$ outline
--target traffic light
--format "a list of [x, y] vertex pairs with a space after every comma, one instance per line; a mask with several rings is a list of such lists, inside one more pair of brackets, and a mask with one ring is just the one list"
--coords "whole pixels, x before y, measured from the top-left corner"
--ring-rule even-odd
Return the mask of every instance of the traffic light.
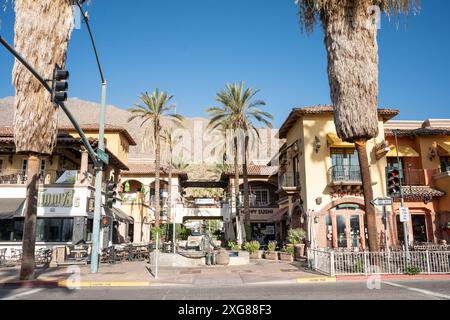
[[401, 181], [400, 172], [398, 169], [394, 168], [388, 168], [387, 171], [387, 185], [388, 195], [391, 197], [399, 196], [401, 193]]
[[69, 87], [68, 84], [67, 80], [69, 79], [69, 71], [61, 69], [62, 68], [57, 65], [56, 65], [54, 70], [52, 84], [52, 95], [53, 101], [57, 103], [59, 102], [63, 102], [67, 100], [68, 96], [67, 92]]
[[117, 193], [117, 184], [110, 180], [106, 182], [106, 194], [105, 198], [106, 208], [112, 209], [114, 204], [116, 203]]

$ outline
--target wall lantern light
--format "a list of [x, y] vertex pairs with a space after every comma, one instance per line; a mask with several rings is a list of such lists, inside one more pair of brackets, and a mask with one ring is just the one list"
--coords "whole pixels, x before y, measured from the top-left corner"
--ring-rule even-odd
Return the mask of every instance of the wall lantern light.
[[319, 223], [319, 218], [320, 217], [316, 216], [314, 218], [314, 223], [317, 224]]
[[320, 137], [315, 136], [314, 146], [315, 148], [316, 153], [318, 153], [321, 147], [321, 142], [319, 138]]

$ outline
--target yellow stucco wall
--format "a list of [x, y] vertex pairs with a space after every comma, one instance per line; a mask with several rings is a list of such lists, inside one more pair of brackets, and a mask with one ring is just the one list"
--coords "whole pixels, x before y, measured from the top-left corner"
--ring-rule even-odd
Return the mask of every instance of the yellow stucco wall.
[[[331, 189], [327, 187], [328, 183], [328, 172], [332, 165], [330, 149], [327, 139], [327, 134], [332, 133], [336, 133], [334, 121], [331, 114], [324, 114], [320, 115], [309, 115], [302, 118], [292, 127], [287, 136], [287, 147], [300, 139], [299, 157], [300, 167], [301, 194], [304, 202], [304, 210], [310, 210], [319, 211], [333, 200], [331, 196]], [[383, 121], [379, 120], [379, 136], [375, 139], [370, 140], [367, 144], [368, 155], [371, 167], [372, 179], [377, 183], [373, 187], [375, 197], [386, 196], [385, 168], [387, 163], [386, 157], [380, 160], [376, 160], [374, 150], [375, 145], [384, 140], [384, 130]], [[314, 144], [316, 135], [320, 139], [321, 145], [320, 150], [316, 153]], [[292, 151], [288, 158], [288, 172], [292, 172], [292, 161], [290, 161], [295, 155]], [[322, 197], [322, 204], [316, 204], [316, 198]]]
[[[106, 147], [122, 162], [126, 165], [128, 164], [129, 144], [128, 140], [121, 134], [117, 132], [106, 132], [105, 135], [106, 143]], [[98, 132], [85, 131], [85, 135], [89, 138], [98, 139]], [[79, 137], [78, 133], [74, 130], [68, 130], [69, 134], [75, 137]]]

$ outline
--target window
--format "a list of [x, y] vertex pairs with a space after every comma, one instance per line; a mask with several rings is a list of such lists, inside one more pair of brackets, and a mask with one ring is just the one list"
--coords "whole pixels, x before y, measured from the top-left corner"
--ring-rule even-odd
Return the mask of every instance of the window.
[[41, 160], [40, 167], [40, 175], [43, 177], [45, 177], [46, 165], [46, 160]]
[[0, 177], [3, 173], [3, 159], [0, 159]]
[[441, 163], [441, 171], [442, 173], [446, 172], [450, 172], [450, 157], [440, 157]]
[[332, 165], [333, 166], [345, 166], [347, 167], [352, 166], [358, 166], [359, 168], [359, 160], [357, 152], [355, 149], [331, 149]]
[[86, 231], [86, 236], [85, 238], [87, 242], [88, 242], [92, 241], [93, 227], [93, 219], [89, 219], [87, 220]]
[[73, 219], [71, 218], [66, 219], [52, 218], [46, 218], [42, 219], [38, 219], [36, 229], [36, 242], [69, 242], [72, 240], [73, 228]]
[[254, 203], [252, 203], [252, 205], [261, 206], [266, 206], [270, 203], [269, 200], [269, 190], [252, 190], [251, 194], [254, 196], [250, 198], [253, 199], [254, 199]]
[[4, 219], [6, 220], [1, 220], [0, 225], [0, 241], [9, 242], [18, 242], [22, 241], [23, 233], [23, 228], [24, 220], [22, 219]]
[[28, 167], [28, 161], [27, 159], [23, 159], [22, 162], [22, 168], [21, 166], [22, 175], [25, 176], [27, 175]]
[[293, 178], [294, 186], [299, 186], [299, 157], [297, 156], [296, 155], [293, 159], [293, 173], [294, 177]]

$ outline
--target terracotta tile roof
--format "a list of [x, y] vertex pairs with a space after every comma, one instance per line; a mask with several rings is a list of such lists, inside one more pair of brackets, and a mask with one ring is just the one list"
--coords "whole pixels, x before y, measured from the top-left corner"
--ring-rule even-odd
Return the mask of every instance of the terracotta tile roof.
[[[106, 124], [105, 127], [105, 132], [115, 132], [122, 133], [126, 137], [130, 144], [130, 145], [134, 146], [137, 144], [125, 128], [117, 126]], [[8, 126], [0, 127], [0, 137], [13, 137], [13, 131], [12, 127]], [[66, 132], [75, 130], [73, 126], [69, 126], [63, 125], [65, 126], [59, 126], [59, 136], [68, 136], [70, 135]], [[98, 131], [98, 124], [89, 124], [87, 125], [81, 125], [82, 130], [87, 132], [92, 131]]]
[[408, 186], [404, 186], [403, 189], [405, 199], [411, 201], [424, 201], [425, 197], [427, 197], [427, 196], [432, 198], [437, 197], [441, 197], [445, 195], [445, 193], [429, 186], [414, 186], [410, 187]]
[[[270, 176], [275, 175], [278, 171], [278, 167], [262, 165], [249, 165], [248, 168], [248, 175], [251, 176]], [[226, 173], [226, 175], [235, 175], [234, 168], [231, 168], [229, 172]], [[242, 165], [239, 169], [239, 174], [241, 175], [243, 174], [243, 170]]]
[[[126, 137], [128, 141], [131, 146], [136, 146], [137, 144], [133, 138], [128, 131], [128, 130], [123, 127], [109, 124], [105, 124], [105, 132], [113, 132], [122, 134]], [[99, 128], [99, 124], [81, 124], [81, 129], [86, 132], [93, 131], [98, 132]], [[59, 126], [59, 130], [62, 131], [71, 131], [75, 130], [73, 126], [71, 125], [61, 125], [63, 126]]]
[[[402, 129], [396, 130], [399, 137], [400, 136], [426, 136], [431, 135], [429, 136], [436, 135], [450, 135], [450, 128], [420, 128], [418, 129]], [[386, 129], [384, 133], [388, 136], [394, 136], [394, 133], [395, 129]]]
[[[155, 167], [154, 163], [147, 163], [149, 164], [141, 163], [131, 163], [127, 166], [129, 167], [129, 171], [124, 173], [124, 175], [146, 175], [146, 174], [150, 175], [155, 174]], [[172, 174], [175, 175], [186, 175], [186, 173], [182, 171], [176, 169], [172, 169]], [[166, 166], [161, 166], [160, 171], [163, 175], [167, 175], [168, 173], [168, 167]]]
[[[319, 105], [317, 106], [313, 106], [298, 108], [294, 108], [282, 126], [280, 130], [279, 137], [282, 139], [286, 138], [287, 133], [289, 130], [298, 119], [304, 115], [313, 114], [317, 114], [332, 113], [335, 111], [335, 107], [331, 105]], [[401, 111], [394, 109], [383, 109], [378, 109], [378, 114], [384, 118], [384, 119], [389, 120], [398, 115]]]

